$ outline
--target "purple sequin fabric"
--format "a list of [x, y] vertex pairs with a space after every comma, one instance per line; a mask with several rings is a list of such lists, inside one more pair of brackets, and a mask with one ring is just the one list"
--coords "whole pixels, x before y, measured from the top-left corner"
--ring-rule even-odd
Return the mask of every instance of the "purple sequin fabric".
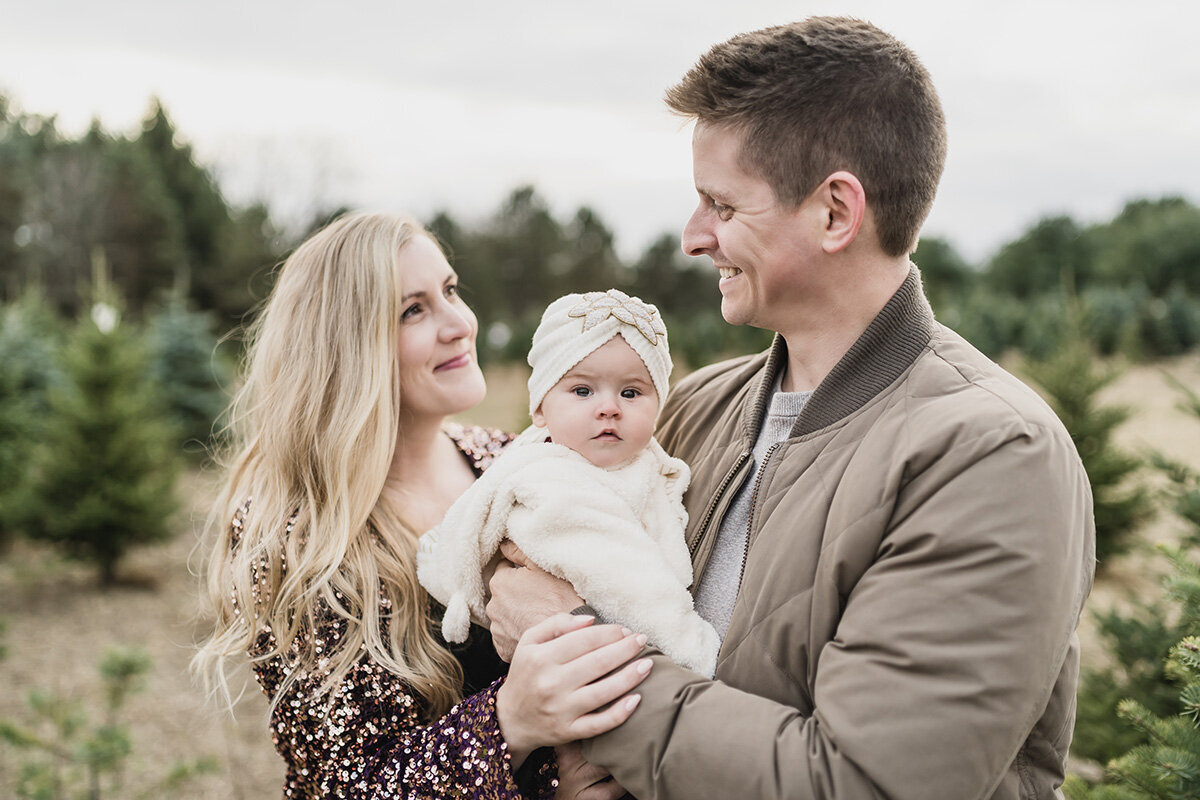
[[[520, 792], [496, 717], [495, 698], [503, 678], [457, 704], [444, 716], [431, 723], [424, 722], [422, 704], [405, 683], [365, 655], [333, 692], [319, 696], [320, 674], [303, 675], [275, 705], [271, 718], [272, 738], [287, 767], [283, 798], [471, 798], [513, 800], [524, 797], [552, 799], [557, 784], [555, 764], [549, 750], [535, 753], [522, 771], [527, 795]], [[447, 424], [447, 431], [478, 473], [486, 468], [512, 437], [495, 430]], [[294, 665], [301, 643], [295, 643], [287, 655], [253, 663], [264, 692], [271, 698]], [[313, 634], [317, 653], [335, 651], [347, 625], [332, 617]], [[272, 633], [268, 629], [260, 633], [258, 647], [273, 645]], [[249, 507], [248, 501], [234, 517], [235, 536]]]

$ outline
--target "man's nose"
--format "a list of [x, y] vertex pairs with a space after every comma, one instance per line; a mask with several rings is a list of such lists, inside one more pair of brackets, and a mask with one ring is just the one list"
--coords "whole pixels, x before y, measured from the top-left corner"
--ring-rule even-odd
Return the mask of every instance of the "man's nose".
[[711, 210], [702, 202], [697, 207], [686, 224], [681, 239], [681, 247], [684, 253], [690, 256], [700, 256], [710, 253], [716, 249], [716, 238], [713, 232], [712, 217]]

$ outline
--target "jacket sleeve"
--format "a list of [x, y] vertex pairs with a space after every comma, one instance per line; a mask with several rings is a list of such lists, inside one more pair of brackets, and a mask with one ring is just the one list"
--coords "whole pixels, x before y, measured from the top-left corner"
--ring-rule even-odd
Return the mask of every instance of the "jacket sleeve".
[[[822, 579], [835, 582], [844, 608], [834, 637], [814, 659], [810, 711], [688, 674], [660, 658], [641, 687], [642, 703], [624, 726], [584, 744], [584, 757], [607, 768], [639, 800], [673, 800], [692, 797], [873, 798], [990, 797], [1017, 757], [1048, 703], [1062, 701], [1054, 690], [1061, 671], [1073, 668], [1074, 630], [1090, 583], [1093, 555], [1090, 493], [1082, 467], [1066, 436], [1037, 431], [1014, 436], [996, 432], [958, 446], [911, 479], [892, 503], [864, 511], [840, 536], [855, 536], [854, 527], [867, 526], [880, 544], [874, 556], [859, 566], [839, 559], [836, 539], [826, 542], [833, 565]], [[1070, 735], [1070, 723], [1032, 746], [1061, 747]], [[758, 670], [777, 669], [765, 644]], [[785, 604], [776, 614], [797, 613]]]

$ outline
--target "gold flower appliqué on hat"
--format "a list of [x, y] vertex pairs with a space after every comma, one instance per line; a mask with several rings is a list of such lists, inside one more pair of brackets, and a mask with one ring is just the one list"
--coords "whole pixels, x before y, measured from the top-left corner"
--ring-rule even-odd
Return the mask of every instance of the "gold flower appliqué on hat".
[[659, 336], [666, 337], [666, 328], [656, 310], [647, 304], [616, 289], [611, 289], [606, 292], [590, 292], [583, 294], [583, 300], [568, 312], [568, 317], [584, 319], [582, 331], [589, 330], [612, 316], [624, 323], [635, 327], [649, 342], [652, 346], [657, 346]]

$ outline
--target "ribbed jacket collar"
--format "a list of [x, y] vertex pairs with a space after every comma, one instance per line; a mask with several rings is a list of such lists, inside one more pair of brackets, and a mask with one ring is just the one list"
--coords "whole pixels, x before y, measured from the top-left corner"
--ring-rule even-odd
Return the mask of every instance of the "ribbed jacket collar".
[[[916, 359], [931, 339], [934, 321], [932, 311], [924, 296], [918, 269], [912, 265], [904, 282], [859, 338], [817, 387], [807, 402], [789, 436], [801, 436], [826, 427], [846, 417], [863, 406], [896, 380]], [[747, 405], [743, 418], [743, 429], [748, 442], [757, 438], [778, 372], [786, 362], [787, 352], [782, 336], [777, 333], [759, 375], [754, 402]]]

